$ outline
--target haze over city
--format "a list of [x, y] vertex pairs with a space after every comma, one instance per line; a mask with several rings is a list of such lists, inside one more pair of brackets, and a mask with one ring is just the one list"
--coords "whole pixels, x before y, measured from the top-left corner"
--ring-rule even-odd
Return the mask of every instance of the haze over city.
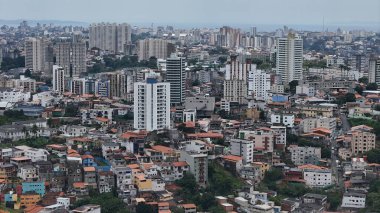
[[[321, 0], [317, 2], [306, 0], [268, 0], [264, 1], [252, 0], [190, 0], [138, 1], [112, 0], [108, 1], [92, 0], [67, 0], [61, 1], [58, 10], [56, 1], [44, 0], [33, 1], [25, 0], [16, 1], [12, 0], [0, 0], [0, 19], [9, 20], [17, 19], [75, 21], [88, 23], [97, 22], [126, 22], [139, 25], [162, 24], [167, 24], [189, 28], [194, 27], [216, 27], [220, 25], [231, 25], [244, 28], [254, 24], [269, 29], [284, 25], [295, 26], [299, 28], [320, 30], [324, 20], [326, 28], [335, 29], [339, 26], [362, 28], [370, 28], [374, 30], [379, 30], [380, 22], [380, 1], [376, 0], [359, 1], [355, 0]], [[17, 13], [9, 9], [17, 7]]]

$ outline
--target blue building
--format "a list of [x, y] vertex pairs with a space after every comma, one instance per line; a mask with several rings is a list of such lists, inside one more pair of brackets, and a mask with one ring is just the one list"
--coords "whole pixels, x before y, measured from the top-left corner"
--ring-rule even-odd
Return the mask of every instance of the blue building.
[[96, 90], [98, 95], [102, 97], [109, 97], [110, 91], [110, 81], [108, 80], [99, 80], [97, 83], [97, 90]]
[[88, 154], [84, 155], [82, 157], [82, 163], [83, 167], [97, 167], [97, 163], [95, 161], [93, 156]]
[[27, 192], [34, 192], [42, 196], [45, 194], [45, 186], [44, 182], [23, 182], [22, 185], [22, 192], [23, 194]]

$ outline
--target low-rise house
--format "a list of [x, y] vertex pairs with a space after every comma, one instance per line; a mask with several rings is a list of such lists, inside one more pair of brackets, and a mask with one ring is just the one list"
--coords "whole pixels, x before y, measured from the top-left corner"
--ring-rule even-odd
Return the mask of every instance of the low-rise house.
[[[49, 154], [49, 152], [47, 150], [43, 149], [38, 149], [23, 145], [21, 146], [17, 146], [13, 148], [19, 150], [24, 154], [21, 155], [31, 159], [32, 162], [43, 161], [47, 161], [47, 157]], [[14, 152], [16, 151], [15, 149]]]
[[37, 170], [34, 166], [30, 165], [24, 165], [20, 167], [19, 168], [17, 173], [17, 177], [18, 177], [25, 181], [34, 181], [38, 179], [38, 175]]
[[345, 193], [343, 196], [342, 203], [341, 207], [344, 208], [352, 208], [356, 209], [361, 208], [365, 208], [366, 202], [366, 195], [364, 194], [359, 193], [355, 193], [349, 192], [350, 193]]
[[294, 127], [295, 116], [292, 114], [271, 114], [271, 123], [274, 124], [281, 124], [287, 127], [291, 127], [290, 128]]
[[226, 155], [221, 158], [222, 163], [225, 169], [233, 173], [231, 174], [236, 174], [242, 169], [243, 165], [242, 157], [238, 156], [230, 155]]
[[77, 208], [73, 210], [73, 213], [101, 213], [101, 206], [99, 205], [91, 204], [87, 204], [89, 205], [85, 205]]
[[194, 204], [181, 204], [177, 206], [180, 206], [178, 207], [184, 209], [184, 213], [196, 213], [196, 205]]
[[299, 168], [303, 170], [303, 179], [305, 180], [305, 184], [310, 187], [323, 187], [330, 186], [332, 183], [332, 175], [331, 170], [326, 168], [308, 164], [308, 165], [299, 166]]
[[112, 155], [114, 150], [118, 150], [120, 149], [120, 145], [116, 143], [103, 143], [102, 146], [102, 155], [105, 159], [109, 159], [109, 156]]

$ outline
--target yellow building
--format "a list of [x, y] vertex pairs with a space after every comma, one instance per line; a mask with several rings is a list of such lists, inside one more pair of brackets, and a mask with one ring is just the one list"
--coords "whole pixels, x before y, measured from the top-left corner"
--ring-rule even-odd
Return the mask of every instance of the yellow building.
[[151, 191], [152, 189], [152, 183], [151, 179], [146, 179], [144, 174], [137, 174], [134, 179], [134, 182], [139, 191]]
[[20, 203], [21, 207], [27, 207], [25, 208], [36, 205], [41, 199], [40, 195], [39, 194], [31, 193], [26, 193], [28, 194], [24, 194], [20, 195]]
[[253, 162], [252, 164], [255, 169], [255, 171], [259, 171], [260, 176], [261, 180], [263, 180], [265, 176], [265, 173], [270, 169], [270, 165], [268, 163], [262, 162]]
[[327, 106], [308, 105], [307, 105], [300, 107], [300, 113], [304, 114], [307, 117], [315, 117], [319, 116], [326, 117], [333, 117], [333, 107]]

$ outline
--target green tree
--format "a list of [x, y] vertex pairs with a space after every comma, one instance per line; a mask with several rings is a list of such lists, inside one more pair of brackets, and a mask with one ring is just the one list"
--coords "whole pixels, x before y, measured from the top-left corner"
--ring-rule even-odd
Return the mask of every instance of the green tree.
[[368, 84], [368, 78], [367, 77], [363, 77], [358, 79], [359, 83]]
[[142, 202], [140, 202], [136, 207], [136, 213], [158, 213], [158, 209], [154, 206], [152, 205], [148, 205]]
[[296, 87], [299, 85], [298, 80], [294, 80], [290, 82], [289, 83], [289, 87], [290, 93], [295, 94], [296, 92]]
[[192, 86], [199, 86], [200, 85], [200, 81], [197, 79], [192, 82]]
[[366, 153], [367, 159], [369, 163], [380, 163], [380, 149], [373, 149], [371, 150]]
[[377, 90], [378, 89], [378, 85], [375, 83], [370, 83], [366, 86], [366, 90]]
[[363, 91], [363, 88], [362, 87], [358, 85], [358, 86], [355, 87], [355, 91], [359, 94], [362, 95]]
[[32, 127], [32, 130], [31, 130], [33, 134], [33, 135], [35, 138], [39, 129], [36, 125], [35, 123]]

